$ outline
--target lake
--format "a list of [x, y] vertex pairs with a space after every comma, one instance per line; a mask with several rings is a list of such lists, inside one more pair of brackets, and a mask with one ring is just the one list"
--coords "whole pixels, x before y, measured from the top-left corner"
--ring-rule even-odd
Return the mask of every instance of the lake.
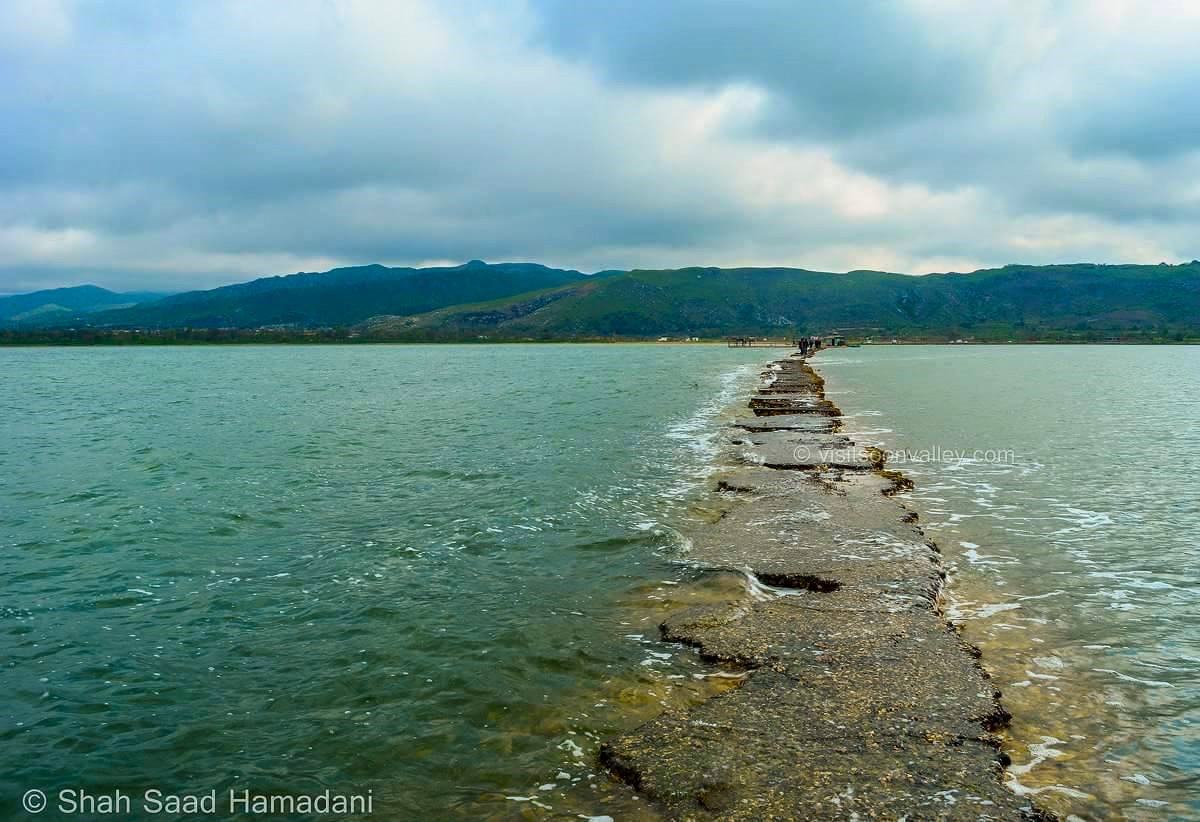
[[890, 467], [900, 468], [917, 483], [911, 499], [951, 568], [949, 613], [976, 645], [1014, 717], [1009, 742], [1015, 788], [1036, 792], [1041, 805], [1085, 818], [1200, 819], [1200, 472], [1200, 348], [1189, 347], [1095, 346], [882, 346], [824, 352], [815, 361], [827, 379], [829, 396], [849, 417], [846, 427], [896, 453]]
[[753, 383], [764, 353], [713, 346], [601, 345], [0, 349], [0, 572], [5, 580], [0, 629], [0, 778], [6, 798], [30, 788], [194, 792], [245, 786], [276, 793], [372, 792], [377, 814], [507, 815], [535, 801], [599, 814], [614, 787], [593, 766], [598, 740], [705, 688], [705, 669], [691, 653], [656, 642], [666, 590], [683, 573], [668, 555], [679, 538], [669, 527], [712, 468], [718, 413]]
[[[656, 641], [661, 617], [704, 587], [677, 558], [679, 526], [719, 462], [722, 429], [775, 352], [702, 345], [467, 345], [0, 349], [0, 650], [0, 781], [6, 798], [31, 788], [187, 792], [249, 788], [262, 792], [371, 794], [376, 813], [397, 816], [651, 815], [593, 765], [600, 739], [727, 686], [731, 680], [684, 649]], [[1200, 351], [1194, 348], [871, 346], [823, 352], [815, 361], [852, 432], [902, 454], [894, 463], [918, 483], [911, 500], [951, 566], [949, 613], [976, 645], [1015, 717], [1009, 738], [1014, 787], [1067, 814], [1156, 819], [1200, 816], [1200, 597], [1196, 567], [1200, 504]]]

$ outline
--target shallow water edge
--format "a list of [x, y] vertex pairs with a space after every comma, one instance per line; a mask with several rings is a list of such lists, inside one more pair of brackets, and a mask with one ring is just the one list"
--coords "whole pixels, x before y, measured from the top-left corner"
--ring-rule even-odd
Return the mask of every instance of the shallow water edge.
[[709, 575], [742, 575], [752, 582], [732, 598], [671, 613], [661, 627], [662, 639], [695, 647], [701, 658], [744, 673], [737, 687], [658, 717], [602, 745], [601, 762], [669, 816], [848, 818], [853, 815], [937, 815], [944, 818], [1049, 818], [1029, 800], [1006, 789], [999, 735], [1009, 719], [974, 650], [950, 627], [940, 609], [945, 572], [938, 551], [916, 524], [916, 513], [893, 497], [909, 481], [884, 467], [882, 453], [839, 433], [841, 411], [825, 397], [823, 379], [795, 355], [772, 363], [748, 405], [753, 415], [733, 421], [732, 467], [717, 478], [688, 534], [685, 560]]

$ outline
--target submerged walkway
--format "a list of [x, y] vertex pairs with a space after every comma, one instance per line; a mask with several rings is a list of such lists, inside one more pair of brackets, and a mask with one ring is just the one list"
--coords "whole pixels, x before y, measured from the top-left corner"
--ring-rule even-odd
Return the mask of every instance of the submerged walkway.
[[1005, 757], [994, 734], [1009, 721], [996, 690], [976, 661], [978, 654], [952, 631], [938, 607], [945, 574], [937, 550], [916, 524], [916, 514], [891, 496], [907, 482], [898, 474], [882, 470], [882, 455], [839, 434], [840, 411], [824, 397], [823, 380], [799, 357], [773, 363], [749, 405], [755, 415], [736, 422], [735, 448], [744, 467], [723, 476], [713, 491], [722, 518], [692, 534], [689, 559], [706, 568], [752, 574], [769, 593], [719, 605], [700, 606], [672, 615], [662, 626], [663, 638], [695, 646], [705, 658], [748, 671], [742, 686], [681, 712], [669, 712], [602, 746], [602, 763], [672, 818], [775, 819], [1048, 819], [1029, 802], [1003, 786]]

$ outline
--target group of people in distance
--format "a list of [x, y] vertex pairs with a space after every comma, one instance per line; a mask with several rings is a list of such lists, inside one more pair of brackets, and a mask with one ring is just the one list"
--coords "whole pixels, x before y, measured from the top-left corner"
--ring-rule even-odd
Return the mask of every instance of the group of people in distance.
[[806, 356], [810, 353], [817, 351], [822, 347], [822, 339], [818, 336], [800, 337], [796, 342], [800, 352], [801, 356]]

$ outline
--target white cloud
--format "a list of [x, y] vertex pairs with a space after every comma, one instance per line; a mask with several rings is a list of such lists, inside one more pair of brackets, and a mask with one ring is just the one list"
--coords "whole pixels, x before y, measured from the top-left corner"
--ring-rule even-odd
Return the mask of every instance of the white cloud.
[[1192, 43], [1200, 21], [1190, 4], [1143, 14], [1130, 4], [970, 3], [924, 0], [866, 16], [866, 5], [798, 17], [794, 5], [764, 1], [738, 11], [748, 35], [723, 39], [691, 18], [685, 27], [704, 49], [630, 4], [607, 5], [603, 26], [585, 30], [558, 5], [461, 2], [345, 3], [4, 4], [0, 29], [30, 46], [0, 52], [0, 113], [12, 138], [0, 158], [0, 290], [91, 279], [115, 287], [182, 288], [338, 264], [468, 259], [529, 259], [584, 269], [639, 266], [768, 264], [830, 269], [866, 267], [919, 272], [1021, 262], [1190, 260], [1200, 218], [1200, 117], [1179, 95], [1199, 78]]
[[70, 43], [73, 31], [70, 15], [64, 3], [57, 0], [8, 0], [0, 6], [0, 48], [9, 53], [26, 52], [37, 52], [62, 48]]

